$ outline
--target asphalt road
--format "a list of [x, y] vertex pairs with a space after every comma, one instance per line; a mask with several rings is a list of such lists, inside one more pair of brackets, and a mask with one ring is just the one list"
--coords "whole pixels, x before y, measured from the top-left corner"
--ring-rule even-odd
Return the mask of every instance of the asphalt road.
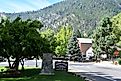
[[101, 65], [97, 65], [94, 63], [70, 63], [69, 66], [69, 70], [70, 72], [74, 72], [78, 74], [78, 75], [82, 75], [87, 77], [91, 79], [94, 79], [96, 81], [121, 81], [121, 68], [117, 68], [110, 66], [108, 66], [104, 65], [106, 66]]
[[[24, 66], [32, 67], [36, 67], [36, 60], [25, 60], [24, 62]], [[8, 62], [0, 62], [0, 66], [8, 66]], [[42, 61], [43, 60], [38, 60], [37, 63], [38, 67], [40, 67], [41, 69]], [[20, 63], [19, 65], [21, 66]]]

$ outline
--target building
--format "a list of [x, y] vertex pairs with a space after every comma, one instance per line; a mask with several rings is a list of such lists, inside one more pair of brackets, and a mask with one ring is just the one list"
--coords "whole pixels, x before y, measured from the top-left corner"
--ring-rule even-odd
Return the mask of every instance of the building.
[[91, 51], [93, 50], [92, 47], [92, 39], [86, 38], [77, 38], [81, 52], [83, 57], [87, 57], [85, 58], [88, 59], [93, 56], [94, 56], [93, 52]]
[[86, 51], [86, 57], [89, 58], [94, 56], [93, 52], [91, 51], [93, 51], [92, 46]]

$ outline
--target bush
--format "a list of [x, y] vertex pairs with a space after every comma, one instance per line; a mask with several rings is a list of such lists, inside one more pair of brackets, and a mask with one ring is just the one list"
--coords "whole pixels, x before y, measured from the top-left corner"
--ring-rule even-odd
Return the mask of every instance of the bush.
[[121, 65], [121, 59], [118, 61], [119, 65]]

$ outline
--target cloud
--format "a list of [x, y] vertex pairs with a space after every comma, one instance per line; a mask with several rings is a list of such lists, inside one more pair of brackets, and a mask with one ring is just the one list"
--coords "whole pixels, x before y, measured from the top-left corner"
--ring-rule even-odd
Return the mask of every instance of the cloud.
[[52, 4], [53, 3], [51, 3], [47, 0], [1, 0], [0, 5], [0, 12], [20, 12], [29, 11], [41, 9], [48, 6]]

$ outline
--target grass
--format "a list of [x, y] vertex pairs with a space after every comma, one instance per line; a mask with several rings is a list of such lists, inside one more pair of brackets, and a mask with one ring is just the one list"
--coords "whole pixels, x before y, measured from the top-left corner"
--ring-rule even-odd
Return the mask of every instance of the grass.
[[6, 67], [0, 66], [0, 73], [2, 70], [5, 71], [8, 69], [4, 68]]
[[[8, 69], [3, 66], [0, 66], [0, 73], [1, 71], [1, 70], [6, 71]], [[32, 69], [36, 68], [36, 69], [40, 67], [28, 67], [26, 66], [23, 68], [28, 69]], [[19, 69], [20, 71], [22, 67], [19, 67]]]
[[[32, 68], [34, 69], [30, 68], [32, 69], [28, 68], [30, 69], [26, 69], [23, 71], [21, 71], [21, 74], [19, 78], [6, 78], [0, 77], [0, 81], [84, 81], [82, 80], [78, 77], [76, 77], [64, 71], [55, 71], [55, 75], [39, 75], [39, 74], [41, 70], [37, 68]], [[0, 68], [4, 68], [2, 67], [0, 67]]]

